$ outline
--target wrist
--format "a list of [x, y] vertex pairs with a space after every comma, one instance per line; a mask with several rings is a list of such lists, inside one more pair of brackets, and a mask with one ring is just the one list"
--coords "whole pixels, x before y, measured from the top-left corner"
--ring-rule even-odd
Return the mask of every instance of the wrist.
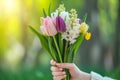
[[79, 79], [82, 80], [91, 80], [91, 75], [88, 73], [81, 71], [80, 71], [79, 75]]

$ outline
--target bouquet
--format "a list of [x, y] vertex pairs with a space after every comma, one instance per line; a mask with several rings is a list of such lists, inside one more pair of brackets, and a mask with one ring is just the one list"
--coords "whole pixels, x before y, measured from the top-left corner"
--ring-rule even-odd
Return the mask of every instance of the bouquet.
[[[68, 63], [66, 62], [72, 63], [74, 60], [76, 54], [80, 46], [84, 39], [89, 40], [91, 36], [91, 34], [92, 33], [88, 32], [89, 27], [86, 23], [86, 16], [85, 16], [83, 21], [79, 18], [78, 17], [77, 11], [75, 9], [71, 9], [69, 12], [65, 10], [64, 4], [61, 4], [56, 11], [51, 13], [50, 8], [52, 6], [49, 6], [48, 14], [46, 13], [44, 9], [43, 8], [44, 17], [41, 17], [40, 20], [40, 30], [39, 32], [34, 29], [33, 27], [29, 26], [30, 28], [39, 38], [43, 48], [49, 53], [53, 60], [60, 63]], [[67, 78], [66, 76], [65, 80], [70, 80], [70, 76], [69, 71], [65, 69], [65, 70], [67, 74]]]

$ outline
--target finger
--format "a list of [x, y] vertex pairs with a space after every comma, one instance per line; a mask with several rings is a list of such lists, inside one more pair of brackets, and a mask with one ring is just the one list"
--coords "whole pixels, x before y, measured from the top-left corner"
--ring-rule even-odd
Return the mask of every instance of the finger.
[[61, 80], [65, 78], [67, 76], [65, 75], [61, 75], [63, 76], [58, 76], [52, 78], [55, 80]]
[[52, 72], [52, 75], [55, 76], [59, 76], [66, 75], [66, 73], [64, 72]]
[[51, 65], [55, 66], [56, 64], [57, 63], [53, 60], [50, 61]]
[[55, 72], [60, 71], [64, 70], [63, 69], [58, 67], [52, 66], [51, 69], [51, 71]]
[[59, 67], [68, 69], [72, 69], [75, 68], [75, 64], [73, 63], [56, 63], [56, 66]]

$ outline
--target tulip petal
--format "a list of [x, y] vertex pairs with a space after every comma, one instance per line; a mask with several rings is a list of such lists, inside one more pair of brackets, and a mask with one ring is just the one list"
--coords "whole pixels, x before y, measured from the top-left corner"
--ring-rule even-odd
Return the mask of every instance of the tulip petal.
[[58, 32], [64, 32], [66, 30], [66, 26], [64, 20], [59, 16], [57, 16], [56, 19], [56, 28]]
[[40, 29], [44, 31], [41, 31], [42, 33], [47, 35], [48, 36], [53, 36], [57, 34], [57, 32], [55, 24], [53, 19], [49, 17], [47, 17], [43, 19], [42, 23], [41, 27], [42, 26], [41, 28], [43, 29]]

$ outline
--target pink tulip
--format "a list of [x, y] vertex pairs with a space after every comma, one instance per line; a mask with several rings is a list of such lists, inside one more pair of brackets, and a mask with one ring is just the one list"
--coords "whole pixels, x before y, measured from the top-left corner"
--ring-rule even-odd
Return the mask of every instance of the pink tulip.
[[57, 32], [54, 19], [49, 17], [45, 17], [47, 18], [41, 18], [41, 24], [40, 28], [42, 33], [45, 35], [49, 36], [53, 36], [57, 34]]

